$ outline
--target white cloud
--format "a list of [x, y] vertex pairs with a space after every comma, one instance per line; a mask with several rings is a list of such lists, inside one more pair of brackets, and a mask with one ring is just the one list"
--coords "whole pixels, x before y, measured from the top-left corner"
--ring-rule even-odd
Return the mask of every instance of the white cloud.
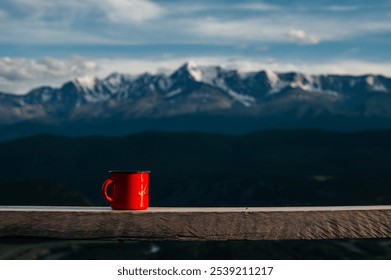
[[306, 34], [305, 31], [301, 30], [290, 30], [287, 35], [287, 37], [291, 40], [300, 44], [306, 45], [309, 44], [314, 45], [312, 44], [317, 44], [319, 43], [319, 39], [316, 37], [315, 36]]
[[113, 22], [123, 22], [140, 23], [149, 20], [155, 19], [161, 17], [164, 13], [163, 8], [152, 2], [147, 0], [104, 0], [102, 1], [93, 1], [98, 3], [102, 3], [101, 8], [106, 11], [109, 19]]
[[361, 29], [364, 33], [368, 34], [369, 31], [369, 33], [380, 32], [391, 32], [391, 25], [389, 21], [373, 21], [369, 22], [364, 22], [360, 24]]
[[0, 35], [0, 41], [4, 43], [8, 42], [13, 43], [56, 43], [54, 44], [75, 43], [79, 44], [86, 43], [99, 43], [103, 44], [128, 43], [133, 43], [138, 41], [133, 34], [129, 36], [129, 28], [141, 30], [150, 22], [163, 16], [165, 12], [163, 8], [149, 0], [101, 0], [97, 1], [93, 0], [85, 0], [81, 1], [77, 0], [58, 1], [34, 0], [2, 0], [0, 7], [9, 14], [6, 18], [0, 11], [0, 18], [1, 22]]
[[268, 12], [273, 11], [277, 11], [281, 9], [280, 6], [265, 3], [261, 2], [243, 3], [237, 4], [218, 4], [211, 2], [206, 4], [201, 2], [196, 4], [192, 3], [181, 4], [177, 2], [172, 2], [167, 9], [167, 13], [173, 14], [184, 13], [189, 14], [187, 13], [192, 13], [216, 11], [235, 11], [239, 10], [250, 11], [264, 11]]
[[198, 35], [212, 37], [232, 39], [240, 39], [257, 41], [261, 37], [269, 37], [267, 38], [276, 37], [269, 31], [271, 30], [266, 28], [262, 28], [258, 25], [254, 25], [258, 22], [250, 20], [240, 20], [224, 21], [214, 18], [203, 18], [205, 19], [200, 19], [193, 23], [183, 22], [189, 26], [186, 27]]
[[55, 16], [57, 20], [69, 20], [71, 21], [83, 16], [89, 16], [94, 14], [106, 16], [111, 22], [135, 22], [137, 23], [153, 19], [160, 17], [163, 12], [163, 8], [149, 0], [98, 0], [85, 0], [81, 1], [77, 0], [69, 0], [65, 1], [55, 0], [51, 1], [43, 0], [2, 0], [4, 1], [12, 3], [16, 9], [26, 12], [26, 16], [30, 18], [42, 19], [46, 19], [51, 16]]
[[[349, 13], [349, 17], [330, 16], [324, 9], [336, 11], [353, 10], [355, 6], [329, 6], [323, 9], [313, 5], [305, 11], [262, 2], [233, 3], [197, 2], [192, 3], [176, 1], [155, 2], [150, 0], [70, 0], [66, 1], [52, 0], [2, 0], [0, 6], [5, 12], [1, 15], [0, 42], [23, 43], [76, 43], [131, 44], [200, 43], [222, 43], [237, 44], [253, 42], [288, 42], [292, 40], [301, 44], [313, 44], [326, 41], [347, 40], [355, 36], [359, 37], [378, 32], [391, 32], [391, 26], [387, 17], [377, 17], [373, 10], [357, 19], [354, 13]], [[262, 16], [256, 15], [257, 10], [262, 12]]]
[[265, 65], [265, 67], [271, 70], [284, 72], [289, 71], [296, 71], [305, 73], [310, 74], [325, 74], [348, 75], [355, 75], [374, 74], [383, 75], [391, 77], [391, 67], [388, 63], [374, 62], [358, 60], [342, 60], [340, 61], [332, 61], [320, 63], [316, 61], [312, 62], [295, 61], [295, 62], [276, 61], [272, 61]]
[[76, 76], [80, 76], [97, 73], [98, 69], [98, 65], [93, 60], [77, 57], [62, 60], [48, 57], [40, 59], [14, 58], [4, 57], [0, 59], [0, 91], [4, 92], [25, 93], [33, 87], [44, 85], [58, 86], [65, 81]]
[[[208, 18], [200, 20], [190, 26], [186, 27], [190, 29], [196, 34], [200, 36], [209, 37], [214, 39], [219, 38], [228, 42], [235, 40], [241, 40], [245, 42], [282, 42], [293, 41], [299, 44], [318, 44], [320, 41], [334, 38], [345, 32], [339, 30], [334, 33], [323, 26], [314, 23], [310, 28], [312, 29], [311, 33], [322, 34], [323, 38], [308, 34], [300, 28], [296, 29], [289, 29], [293, 26], [306, 26], [305, 22], [301, 22], [293, 18], [287, 17], [283, 20], [271, 19], [256, 19], [224, 21], [213, 18]], [[187, 24], [183, 23], [184, 27]]]
[[254, 18], [230, 20], [212, 17], [202, 18], [190, 21], [186, 20], [180, 22], [178, 30], [193, 34], [193, 39], [195, 38], [199, 41], [210, 43], [218, 41], [219, 43], [276, 42], [286, 42], [293, 41], [300, 44], [317, 44], [321, 42], [332, 41], [345, 41], [356, 37], [360, 37], [381, 32], [391, 32], [391, 24], [386, 20], [381, 18], [368, 20], [363, 18], [359, 21], [351, 18], [335, 18], [317, 15], [309, 15], [282, 14], [274, 15], [272, 14], [267, 16]]
[[228, 41], [234, 40], [257, 41], [278, 41], [282, 39], [281, 33], [281, 29], [285, 29], [287, 28], [277, 23], [273, 25], [266, 19], [231, 20], [222, 20], [210, 17], [208, 18], [199, 19], [194, 22], [182, 22], [184, 27], [199, 36], [205, 37], [224, 39]]
[[0, 9], [0, 20], [5, 20], [7, 18], [7, 14], [4, 10]]
[[330, 6], [325, 9], [327, 10], [337, 12], [339, 12], [354, 11], [358, 9], [358, 6], [348, 6], [332, 5], [334, 6]]
[[239, 9], [255, 11], [276, 11], [280, 10], [280, 7], [276, 5], [269, 4], [260, 2], [254, 2], [252, 3], [246, 3], [238, 4], [231, 6], [235, 9]]

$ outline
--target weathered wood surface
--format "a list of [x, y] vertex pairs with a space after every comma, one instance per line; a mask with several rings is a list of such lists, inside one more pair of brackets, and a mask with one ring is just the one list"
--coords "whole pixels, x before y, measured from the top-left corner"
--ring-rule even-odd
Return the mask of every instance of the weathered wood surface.
[[105, 207], [14, 207], [0, 206], [0, 237], [28, 237], [70, 239], [108, 239], [131, 240], [275, 240], [298, 239], [331, 239], [354, 238], [391, 238], [391, 206], [320, 207], [245, 208], [153, 208], [143, 211], [115, 211]]

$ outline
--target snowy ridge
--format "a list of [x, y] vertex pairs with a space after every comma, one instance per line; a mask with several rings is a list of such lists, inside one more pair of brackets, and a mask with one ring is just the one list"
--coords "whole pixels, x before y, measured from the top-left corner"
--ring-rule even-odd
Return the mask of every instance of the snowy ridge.
[[319, 76], [295, 73], [294, 78], [291, 80], [287, 79], [283, 79], [278, 76], [278, 74], [270, 71], [265, 71], [269, 79], [269, 82], [271, 86], [271, 89], [268, 94], [273, 94], [278, 93], [285, 89], [289, 87], [291, 88], [300, 89], [307, 92], [320, 93], [332, 95], [337, 96], [338, 92], [328, 89], [323, 89], [320, 80]]
[[196, 63], [194, 61], [190, 61], [186, 63], [186, 66], [189, 73], [193, 78], [194, 80], [198, 82], [202, 81], [202, 71], [198, 68]]
[[377, 79], [372, 75], [368, 75], [370, 76], [367, 76], [365, 80], [366, 80], [367, 85], [369, 86], [372, 91], [385, 92], [387, 92], [388, 91], [386, 87]]
[[[345, 86], [337, 76], [319, 75], [310, 75], [298, 73], [279, 73], [269, 70], [265, 70], [263, 75], [256, 74], [263, 72], [238, 73], [240, 72], [225, 69], [218, 66], [199, 66], [195, 61], [189, 61], [169, 76], [163, 74], [155, 75], [145, 74], [138, 76], [132, 76], [121, 74], [116, 72], [111, 74], [102, 80], [90, 76], [80, 77], [75, 79], [75, 84], [78, 90], [83, 93], [83, 99], [87, 102], [100, 102], [106, 101], [113, 97], [117, 100], [122, 100], [134, 97], [140, 97], [147, 93], [152, 94], [158, 94], [165, 98], [175, 98], [185, 92], [188, 85], [186, 81], [192, 81], [209, 85], [220, 89], [233, 100], [241, 104], [246, 107], [250, 107], [258, 102], [258, 98], [262, 97], [275, 96], [281, 92], [296, 89], [315, 94], [324, 94], [338, 96], [343, 93], [341, 91]], [[375, 92], [390, 92], [390, 89], [379, 80], [378, 76], [370, 75], [366, 75], [364, 80], [369, 90]], [[258, 89], [251, 92], [251, 86], [261, 83], [259, 79], [265, 79], [264, 83], [269, 86], [260, 93]], [[360, 84], [360, 77], [349, 78], [348, 83], [352, 89]], [[232, 83], [232, 76], [244, 83], [241, 87], [231, 87]], [[46, 95], [45, 99], [50, 99]]]
[[208, 67], [199, 67], [200, 70], [202, 74], [202, 82], [211, 85], [216, 85], [216, 82], [219, 71], [219, 67], [210, 66]]
[[320, 93], [335, 94], [336, 92], [331, 91], [327, 90], [323, 91], [321, 87], [321, 84], [319, 80], [319, 77], [311, 75], [297, 74], [295, 77], [294, 81], [289, 84], [290, 87], [295, 88], [299, 88], [305, 91], [310, 92]]
[[118, 73], [119, 72], [114, 72], [102, 80], [102, 84], [114, 95], [122, 92], [126, 89], [127, 85], [132, 82], [134, 78], [132, 76]]
[[266, 75], [268, 80], [268, 82], [272, 88], [273, 88], [277, 87], [277, 83], [278, 84], [280, 80], [277, 74], [274, 72], [270, 70], [265, 70]]
[[166, 96], [166, 98], [169, 98], [177, 95], [181, 93], [182, 89], [178, 88], [179, 89], [176, 89], [167, 93]]
[[[79, 91], [83, 93], [83, 97], [86, 102], [96, 102], [105, 101], [115, 96], [116, 100], [121, 100], [137, 96], [143, 96], [146, 92], [160, 94], [165, 98], [174, 98], [186, 91], [186, 79], [178, 83], [181, 76], [196, 82], [206, 84], [221, 89], [229, 97], [247, 107], [257, 103], [258, 98], [278, 95], [280, 92], [292, 89], [296, 89], [317, 94], [324, 94], [337, 96], [343, 93], [341, 91], [345, 86], [339, 76], [327, 75], [310, 75], [298, 73], [279, 73], [268, 70], [263, 71], [265, 76], [256, 75], [261, 72], [240, 73], [237, 71], [227, 70], [218, 66], [199, 66], [195, 61], [188, 61], [175, 72], [177, 76], [173, 75], [167, 76], [163, 74], [155, 75], [145, 74], [138, 76], [134, 76], [126, 75], [115, 72], [101, 80], [95, 77], [84, 76], [75, 79], [75, 85]], [[366, 75], [364, 80], [369, 90], [375, 92], [390, 92], [389, 88], [379, 80], [378, 76], [372, 75]], [[251, 93], [251, 85], [259, 83], [260, 77], [265, 77], [265, 83], [269, 87], [263, 92], [255, 91]], [[227, 85], [232, 85], [232, 80], [228, 84], [227, 82], [233, 75], [242, 81], [246, 81], [246, 88], [240, 87], [233, 88]], [[349, 86], [353, 89], [361, 83], [362, 77], [350, 77], [348, 81]], [[45, 98], [47, 101], [49, 98], [46, 93]]]
[[87, 90], [92, 90], [94, 87], [97, 80], [97, 78], [92, 76], [83, 76], [75, 79], [75, 84], [80, 88], [78, 89]]
[[253, 105], [251, 104], [256, 102], [256, 100], [254, 97], [241, 94], [238, 93], [227, 87], [223, 79], [217, 79], [219, 80], [215, 80], [215, 84], [220, 88], [224, 90], [233, 98], [237, 101], [244, 105], [246, 107]]
[[317, 114], [345, 114], [349, 116], [385, 116], [391, 118], [391, 79], [380, 75], [345, 76], [339, 75], [309, 75], [295, 72], [283, 73], [268, 70], [244, 73], [234, 69], [228, 69], [218, 66], [199, 66], [194, 61], [189, 61], [170, 74], [144, 74], [132, 76], [115, 72], [102, 79], [89, 76], [78, 77], [63, 84], [60, 88], [40, 87], [32, 90], [25, 95], [0, 94], [0, 124], [29, 120], [60, 119], [88, 120], [115, 117], [126, 119], [137, 117], [160, 117], [207, 112], [237, 114], [250, 114], [255, 116], [265, 114], [280, 114], [297, 111], [299, 115], [313, 111]]

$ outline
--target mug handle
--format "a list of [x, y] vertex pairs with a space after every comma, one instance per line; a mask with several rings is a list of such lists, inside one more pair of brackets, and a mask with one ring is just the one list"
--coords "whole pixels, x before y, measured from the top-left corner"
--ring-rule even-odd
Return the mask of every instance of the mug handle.
[[105, 200], [110, 203], [114, 202], [114, 199], [109, 196], [107, 192], [109, 186], [113, 183], [114, 183], [113, 180], [109, 179], [108, 179], [103, 183], [102, 188], [102, 193]]

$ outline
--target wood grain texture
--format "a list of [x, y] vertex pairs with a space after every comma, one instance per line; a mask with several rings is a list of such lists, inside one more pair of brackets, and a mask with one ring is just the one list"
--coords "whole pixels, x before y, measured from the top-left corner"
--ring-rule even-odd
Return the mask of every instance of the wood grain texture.
[[320, 207], [245, 208], [150, 208], [144, 211], [115, 211], [105, 207], [12, 207], [0, 206], [0, 237], [29, 237], [67, 239], [107, 239], [130, 240], [275, 240], [298, 239], [331, 239], [354, 238], [391, 238], [391, 206]]

